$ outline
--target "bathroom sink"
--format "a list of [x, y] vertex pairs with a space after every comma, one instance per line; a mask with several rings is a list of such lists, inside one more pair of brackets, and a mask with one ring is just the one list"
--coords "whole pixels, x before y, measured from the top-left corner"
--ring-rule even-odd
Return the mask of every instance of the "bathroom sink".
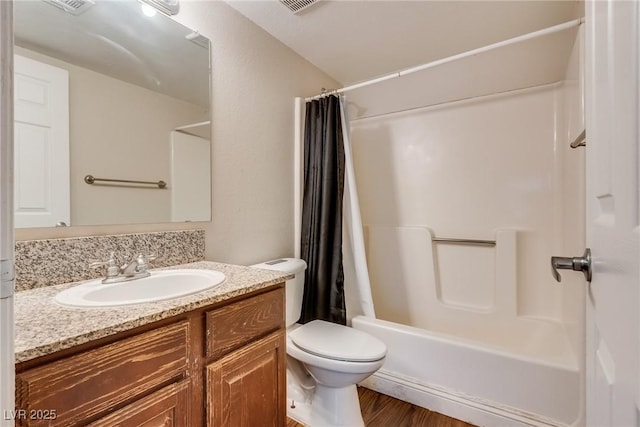
[[210, 270], [190, 269], [181, 269], [177, 270], [168, 270], [152, 271], [150, 276], [143, 278], [122, 282], [107, 284], [101, 283], [102, 279], [96, 279], [62, 291], [56, 295], [55, 301], [63, 305], [77, 307], [108, 307], [128, 305], [158, 301], [180, 297], [200, 292], [211, 288], [224, 282], [225, 276], [222, 272]]

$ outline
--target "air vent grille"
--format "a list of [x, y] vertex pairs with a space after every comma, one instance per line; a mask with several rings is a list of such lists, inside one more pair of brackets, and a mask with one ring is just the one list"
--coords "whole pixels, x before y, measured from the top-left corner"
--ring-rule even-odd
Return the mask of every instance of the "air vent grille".
[[289, 10], [295, 14], [298, 14], [304, 10], [308, 8], [321, 0], [280, 0], [280, 3], [287, 7]]
[[81, 14], [94, 5], [94, 1], [90, 0], [45, 0], [46, 2], [63, 10], [66, 12], [76, 16]]

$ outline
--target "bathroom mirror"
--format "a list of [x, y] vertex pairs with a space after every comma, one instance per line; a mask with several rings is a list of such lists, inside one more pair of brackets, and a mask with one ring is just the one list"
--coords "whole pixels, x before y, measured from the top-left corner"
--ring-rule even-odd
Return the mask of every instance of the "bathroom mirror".
[[69, 226], [202, 221], [210, 221], [210, 51], [208, 39], [157, 11], [135, 0], [108, 1], [18, 0], [14, 2], [15, 60], [15, 227]]

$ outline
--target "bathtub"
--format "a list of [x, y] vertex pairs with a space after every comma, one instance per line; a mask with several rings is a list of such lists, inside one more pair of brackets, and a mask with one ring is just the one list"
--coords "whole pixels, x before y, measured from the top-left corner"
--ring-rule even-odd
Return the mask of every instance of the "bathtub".
[[[388, 352], [383, 368], [360, 385], [400, 399], [478, 425], [491, 426], [561, 426], [574, 424], [580, 411], [580, 376], [578, 367], [563, 358], [564, 347], [557, 348], [552, 344], [564, 342], [562, 329], [545, 322], [530, 322], [525, 338], [515, 347], [516, 340], [509, 340], [509, 346], [501, 346], [497, 343], [449, 335], [364, 316], [357, 316], [352, 319], [352, 326], [379, 338], [388, 346]], [[543, 354], [536, 354], [536, 345], [526, 345], [534, 340], [544, 340], [552, 345], [543, 347]]]

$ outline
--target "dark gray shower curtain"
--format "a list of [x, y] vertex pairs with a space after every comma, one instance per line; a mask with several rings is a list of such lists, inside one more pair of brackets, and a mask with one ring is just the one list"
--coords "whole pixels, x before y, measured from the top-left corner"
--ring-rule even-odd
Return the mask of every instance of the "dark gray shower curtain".
[[306, 103], [304, 154], [304, 185], [301, 239], [301, 256], [307, 263], [302, 311], [299, 323], [305, 323], [318, 319], [346, 325], [346, 314], [344, 296], [344, 282], [342, 258], [342, 215], [345, 165], [339, 99], [333, 95]]

